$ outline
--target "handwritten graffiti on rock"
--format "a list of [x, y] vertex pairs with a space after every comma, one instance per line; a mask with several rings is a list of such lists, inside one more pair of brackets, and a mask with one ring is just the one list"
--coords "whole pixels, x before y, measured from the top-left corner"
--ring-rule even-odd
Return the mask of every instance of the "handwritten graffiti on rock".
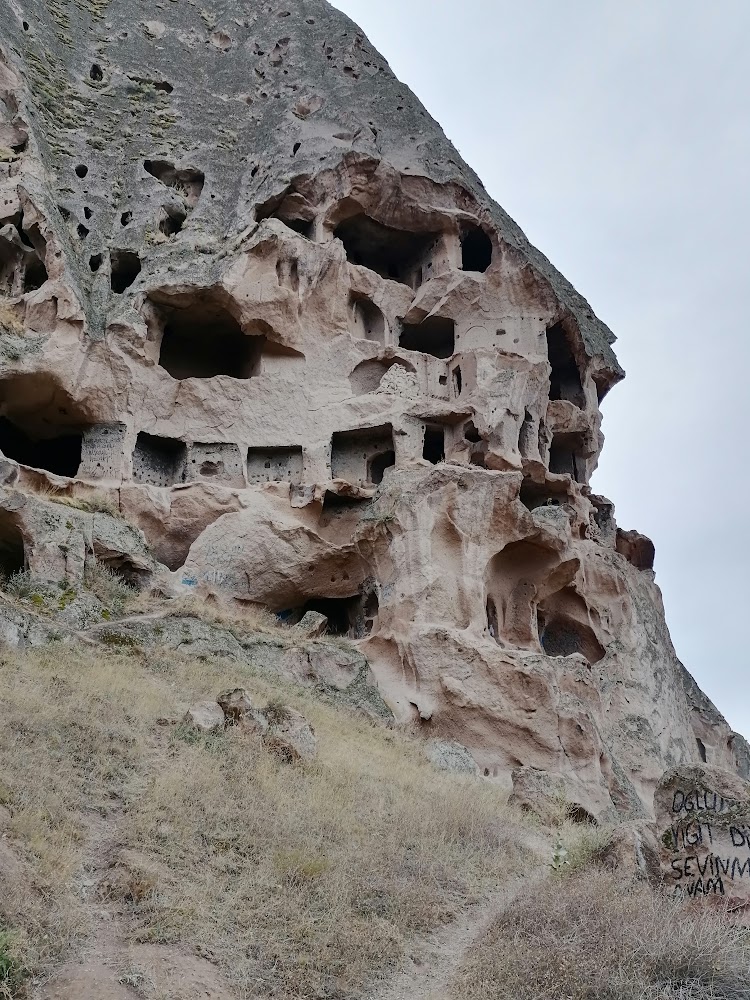
[[718, 793], [709, 789], [684, 791], [678, 789], [674, 793], [671, 811], [675, 814], [697, 812], [711, 812], [720, 815], [730, 811], [739, 805], [736, 800], [726, 799]]

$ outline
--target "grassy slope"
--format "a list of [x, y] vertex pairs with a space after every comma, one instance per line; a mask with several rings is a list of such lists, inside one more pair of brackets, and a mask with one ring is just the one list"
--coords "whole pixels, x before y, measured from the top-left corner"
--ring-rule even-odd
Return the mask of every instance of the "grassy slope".
[[[406, 738], [315, 700], [310, 694], [270, 684], [233, 662], [55, 645], [22, 653], [0, 653], [0, 801], [11, 811], [6, 840], [26, 868], [1, 867], [0, 930], [6, 929], [5, 953], [37, 975], [76, 952], [91, 928], [81, 893], [81, 872], [104, 823], [118, 848], [113, 855], [110, 894], [126, 911], [128, 933], [138, 941], [181, 943], [218, 963], [241, 996], [350, 997], [373, 975], [398, 962], [411, 935], [445, 922], [460, 905], [526, 865], [525, 851], [516, 845], [517, 819], [506, 809], [503, 793], [490, 784], [435, 772]], [[238, 684], [247, 687], [259, 705], [279, 696], [309, 717], [320, 736], [320, 758], [312, 765], [289, 767], [266, 754], [254, 740], [234, 732], [199, 739], [179, 726], [158, 725], [160, 717], [179, 718], [188, 704]]]

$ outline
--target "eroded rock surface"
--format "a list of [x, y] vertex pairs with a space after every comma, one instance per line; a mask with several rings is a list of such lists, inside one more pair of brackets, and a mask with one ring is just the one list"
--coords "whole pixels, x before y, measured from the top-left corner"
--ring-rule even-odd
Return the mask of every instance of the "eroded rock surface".
[[[665, 767], [702, 761], [748, 774], [749, 752], [687, 675], [672, 649], [653, 572], [653, 544], [636, 532], [618, 529], [612, 503], [588, 487], [603, 442], [599, 403], [623, 374], [612, 351], [613, 334], [493, 200], [433, 120], [355, 25], [322, 0], [299, 0], [287, 6], [219, 0], [207, 12], [194, 3], [164, 4], [151, 19], [134, 0], [14, 0], [7, 8], [0, 61], [0, 567], [7, 576], [24, 568], [47, 581], [79, 579], [92, 555], [144, 588], [231, 603], [264, 605], [292, 625], [312, 612], [327, 619], [327, 633], [358, 640], [382, 695], [397, 719], [430, 737], [464, 745], [486, 778], [510, 784], [511, 770], [524, 766], [558, 776], [566, 799], [592, 814], [650, 815], [654, 789]], [[333, 668], [305, 654], [293, 668], [344, 691], [362, 674], [345, 655]], [[124, 518], [72, 509], [40, 494], [48, 486], [79, 503], [103, 495]]]

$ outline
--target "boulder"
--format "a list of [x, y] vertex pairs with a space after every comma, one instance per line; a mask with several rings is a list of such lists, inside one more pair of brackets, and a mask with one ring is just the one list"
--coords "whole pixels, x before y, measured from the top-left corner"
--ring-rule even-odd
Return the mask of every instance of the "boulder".
[[318, 612], [312, 611], [308, 611], [302, 618], [296, 627], [298, 631], [302, 633], [306, 639], [317, 638], [325, 634], [328, 626], [328, 618], [324, 615]]
[[690, 907], [712, 907], [727, 910], [735, 921], [750, 927], [750, 784], [732, 772], [708, 765], [684, 765], [666, 771], [657, 787], [655, 794], [655, 815], [660, 842], [662, 878], [669, 893], [682, 898]]
[[302, 714], [288, 707], [283, 706], [264, 713], [269, 723], [267, 731], [263, 734], [263, 745], [269, 751], [276, 754], [287, 762], [294, 763], [302, 761], [309, 762], [317, 756], [318, 742], [313, 728]]
[[222, 730], [225, 725], [225, 713], [217, 702], [204, 701], [195, 704], [188, 709], [183, 721], [196, 730], [206, 733]]
[[220, 693], [217, 698], [217, 703], [222, 710], [224, 715], [225, 722], [230, 725], [237, 725], [253, 708], [252, 701], [244, 688], [235, 688]]
[[426, 757], [437, 769], [452, 772], [477, 775], [479, 770], [475, 761], [468, 749], [461, 744], [450, 740], [433, 739], [428, 741], [425, 750]]

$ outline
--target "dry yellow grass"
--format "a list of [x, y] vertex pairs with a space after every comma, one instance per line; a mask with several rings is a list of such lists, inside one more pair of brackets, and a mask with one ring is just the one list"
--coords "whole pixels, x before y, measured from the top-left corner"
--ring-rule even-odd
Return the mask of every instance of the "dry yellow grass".
[[742, 1000], [750, 999], [750, 939], [747, 932], [731, 927], [723, 916], [686, 910], [682, 902], [669, 899], [642, 883], [593, 868], [553, 877], [516, 899], [477, 945], [454, 984], [452, 994], [458, 1000], [484, 1000], [501, 997], [517, 1000]]
[[[0, 898], [0, 930], [13, 935], [14, 962], [38, 974], [76, 951], [90, 928], [77, 885], [93, 839], [103, 823], [122, 857], [112, 874], [113, 889], [127, 911], [127, 932], [138, 941], [178, 943], [214, 960], [233, 984], [238, 997], [355, 997], [364, 982], [400, 960], [410, 936], [446, 921], [459, 906], [524, 866], [526, 857], [515, 841], [518, 819], [506, 809], [503, 792], [488, 783], [434, 772], [407, 738], [319, 702], [307, 693], [268, 683], [234, 663], [192, 660], [183, 656], [101, 651], [55, 645], [22, 653], [0, 654], [3, 723], [0, 729], [2, 797], [11, 811], [8, 842], [27, 868]], [[320, 758], [312, 765], [290, 767], [265, 754], [253, 740], [234, 732], [201, 738], [179, 726], [158, 726], [160, 716], [179, 718], [189, 703], [238, 684], [247, 687], [259, 705], [278, 697], [302, 711], [314, 724], [320, 740]], [[34, 891], [22, 890], [30, 877]]]
[[24, 328], [23, 324], [18, 318], [15, 310], [0, 297], [0, 329], [16, 336], [22, 336], [24, 332]]

